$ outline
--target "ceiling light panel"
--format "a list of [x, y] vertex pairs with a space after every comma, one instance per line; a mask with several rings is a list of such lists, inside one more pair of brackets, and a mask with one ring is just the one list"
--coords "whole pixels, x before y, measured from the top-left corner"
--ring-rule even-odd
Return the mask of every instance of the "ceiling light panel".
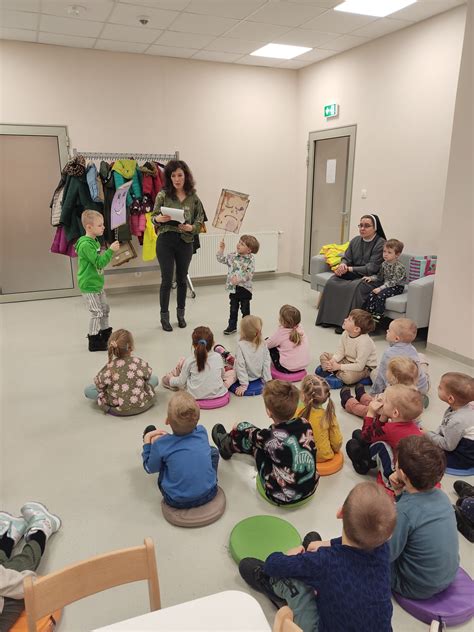
[[251, 53], [252, 56], [261, 57], [266, 57], [278, 59], [292, 59], [304, 53], [308, 52], [313, 49], [306, 47], [271, 43]]
[[416, 2], [416, 0], [348, 0], [334, 7], [334, 10], [362, 15], [366, 15], [378, 17], [384, 17], [400, 10]]

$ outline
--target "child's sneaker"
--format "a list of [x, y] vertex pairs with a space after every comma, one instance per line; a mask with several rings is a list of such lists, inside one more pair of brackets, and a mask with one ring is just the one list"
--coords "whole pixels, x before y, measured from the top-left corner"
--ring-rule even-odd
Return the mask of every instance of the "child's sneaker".
[[355, 386], [355, 398], [360, 402], [361, 397], [365, 394], [365, 388], [363, 384], [359, 383]]
[[22, 514], [27, 523], [27, 529], [25, 533], [25, 540], [28, 540], [29, 535], [37, 531], [41, 531], [46, 534], [46, 540], [59, 529], [61, 525], [61, 521], [59, 517], [49, 512], [47, 508], [42, 504], [38, 502], [29, 502], [22, 506], [21, 511]]
[[287, 602], [275, 594], [271, 585], [269, 576], [263, 572], [264, 561], [254, 558], [248, 557], [241, 560], [239, 564], [239, 573], [246, 583], [252, 588], [266, 595], [278, 609], [288, 604]]
[[224, 335], [230, 335], [237, 332], [237, 327], [235, 326], [229, 326], [224, 330], [223, 331]]
[[306, 551], [308, 547], [311, 542], [319, 541], [323, 541], [319, 533], [314, 531], [311, 531], [306, 534], [303, 540], [302, 545]]
[[226, 432], [225, 427], [221, 424], [217, 424], [213, 427], [211, 435], [214, 442], [219, 451], [220, 455], [224, 460], [228, 460], [232, 457], [233, 453], [231, 446], [231, 440], [230, 435]]
[[342, 407], [345, 409], [348, 400], [352, 398], [352, 394], [350, 389], [348, 386], [344, 386], [340, 391], [340, 395], [341, 403]]
[[27, 528], [27, 523], [23, 517], [15, 517], [7, 512], [0, 512], [0, 537], [5, 535], [9, 538], [13, 540], [15, 545], [21, 540]]
[[148, 425], [143, 432], [143, 440], [145, 436], [145, 435], [152, 431], [156, 430], [156, 426], [154, 425]]
[[220, 344], [216, 344], [213, 349], [216, 353], [225, 357], [229, 353], [225, 348], [224, 346]]

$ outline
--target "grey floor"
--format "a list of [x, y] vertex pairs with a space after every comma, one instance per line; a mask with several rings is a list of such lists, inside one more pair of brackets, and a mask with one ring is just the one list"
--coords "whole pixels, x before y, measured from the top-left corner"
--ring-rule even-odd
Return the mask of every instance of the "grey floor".
[[[342, 472], [322, 479], [313, 502], [292, 512], [275, 509], [255, 494], [255, 471], [248, 456], [221, 463], [218, 477], [227, 497], [227, 511], [217, 523], [201, 529], [187, 530], [172, 527], [163, 520], [155, 477], [146, 475], [141, 464], [141, 435], [146, 424], [162, 425], [170, 392], [160, 387], [156, 406], [139, 417], [124, 419], [105, 416], [83, 396], [83, 389], [105, 362], [105, 353], [87, 353], [85, 336], [88, 314], [81, 297], [1, 305], [2, 365], [1, 508], [15, 513], [26, 500], [41, 500], [63, 519], [63, 529], [51, 539], [41, 570], [42, 574], [96, 554], [141, 543], [149, 535], [155, 542], [163, 603], [165, 607], [227, 589], [247, 590], [227, 549], [229, 531], [240, 519], [262, 513], [282, 516], [291, 521], [302, 535], [315, 528], [326, 538], [340, 536], [341, 524], [334, 515], [352, 486], [362, 480], [346, 462]], [[129, 328], [135, 336], [136, 354], [147, 360], [160, 377], [174, 366], [179, 356], [189, 355], [191, 328], [206, 324], [215, 332], [215, 338], [233, 348], [237, 338], [221, 336], [227, 318], [227, 299], [222, 285], [197, 286], [197, 298], [188, 302], [188, 329], [165, 334], [158, 325], [157, 290], [110, 295], [112, 326]], [[332, 331], [314, 327], [316, 295], [307, 283], [285, 276], [256, 282], [252, 311], [263, 318], [265, 336], [276, 328], [279, 306], [286, 301], [299, 307], [311, 342], [313, 366], [322, 351], [335, 349], [339, 339]], [[60, 630], [66, 632], [88, 630], [146, 612], [148, 606], [146, 585], [140, 583], [109, 591], [67, 607]], [[228, 425], [246, 419], [261, 425], [268, 423], [261, 398], [232, 398], [230, 405], [220, 410], [203, 411], [201, 421], [210, 430], [217, 421]], [[425, 427], [435, 429], [446, 406], [436, 398], [436, 387], [441, 374], [449, 370], [469, 372], [469, 368], [449, 359], [428, 353], [433, 384], [431, 403], [423, 418]], [[427, 626], [415, 620], [394, 605], [393, 629], [397, 632], [428, 630]], [[359, 425], [358, 420], [342, 411], [336, 390], [334, 398], [345, 439]], [[473, 547], [460, 535], [461, 564], [470, 574], [474, 573]], [[448, 476], [443, 479], [443, 488], [454, 503], [453, 478]], [[271, 622], [275, 611], [260, 594], [255, 594]], [[380, 354], [386, 346], [382, 335], [375, 339]], [[467, 624], [456, 629], [474, 629]]]

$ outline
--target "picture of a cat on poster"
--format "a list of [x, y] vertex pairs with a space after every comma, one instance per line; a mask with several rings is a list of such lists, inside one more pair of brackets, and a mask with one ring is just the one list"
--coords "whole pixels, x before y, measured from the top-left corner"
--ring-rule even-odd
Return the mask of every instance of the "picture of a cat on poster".
[[237, 234], [239, 233], [249, 202], [249, 195], [226, 189], [222, 189], [212, 226], [223, 230]]

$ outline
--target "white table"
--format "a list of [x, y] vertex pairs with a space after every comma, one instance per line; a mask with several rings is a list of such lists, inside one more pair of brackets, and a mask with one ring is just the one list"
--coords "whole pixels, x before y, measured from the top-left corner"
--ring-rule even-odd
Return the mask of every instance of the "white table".
[[222, 632], [232, 631], [237, 632], [271, 632], [271, 629], [259, 604], [253, 597], [246, 593], [239, 591], [231, 590], [215, 594], [171, 607], [166, 608], [94, 630], [93, 632], [144, 632], [148, 631], [161, 632], [193, 632], [197, 631]]

